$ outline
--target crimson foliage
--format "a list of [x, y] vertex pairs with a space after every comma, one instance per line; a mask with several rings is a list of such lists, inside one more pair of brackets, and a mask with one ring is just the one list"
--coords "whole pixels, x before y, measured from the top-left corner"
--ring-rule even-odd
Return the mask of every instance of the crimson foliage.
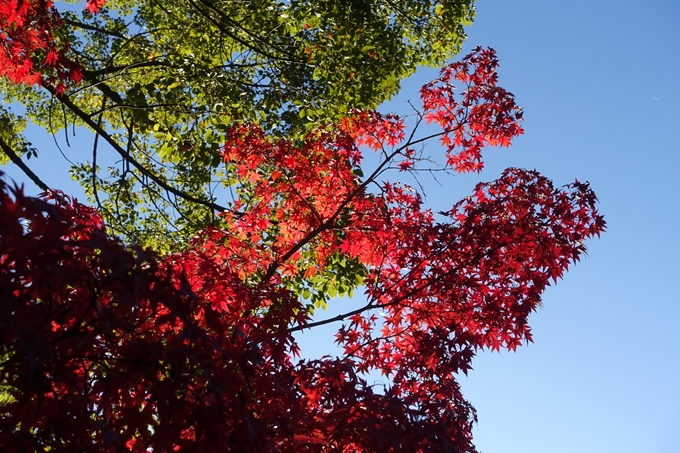
[[306, 322], [305, 308], [291, 293], [271, 284], [247, 285], [226, 266], [217, 264], [214, 254], [200, 249], [161, 260], [151, 252], [126, 246], [107, 236], [95, 211], [58, 194], [49, 195], [50, 201], [27, 197], [2, 181], [0, 210], [0, 285], [1, 289], [0, 324], [3, 351], [2, 376], [17, 401], [2, 407], [0, 441], [4, 451], [36, 451], [46, 449], [86, 451], [166, 451], [316, 451], [342, 447], [350, 451], [467, 449], [471, 411], [453, 385], [455, 400], [414, 406], [395, 389], [377, 395], [356, 373], [356, 363], [349, 359], [326, 359], [292, 364], [289, 352], [294, 345], [289, 325]]

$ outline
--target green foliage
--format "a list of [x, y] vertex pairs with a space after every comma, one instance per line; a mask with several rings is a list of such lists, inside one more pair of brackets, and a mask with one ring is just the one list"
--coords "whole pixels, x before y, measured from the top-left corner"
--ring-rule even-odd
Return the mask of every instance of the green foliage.
[[[221, 160], [220, 147], [230, 126], [239, 122], [258, 122], [268, 132], [294, 138], [313, 127], [336, 120], [352, 108], [373, 108], [398, 92], [400, 81], [413, 73], [418, 65], [438, 65], [458, 52], [464, 37], [463, 27], [474, 18], [474, 0], [404, 0], [397, 2], [382, 0], [334, 0], [219, 2], [208, 0], [109, 0], [97, 15], [57, 3], [64, 20], [58, 39], [71, 42], [68, 56], [83, 67], [84, 81], [59, 100], [42, 89], [1, 83], [0, 92], [5, 101], [23, 105], [25, 116], [51, 133], [63, 128], [97, 124], [102, 139], [94, 142], [91, 158], [84, 157], [72, 167], [72, 177], [81, 183], [114, 232], [126, 239], [165, 252], [181, 248], [197, 230], [217, 222], [215, 202], [227, 207], [229, 191], [224, 189], [235, 181]], [[120, 146], [116, 154], [105, 139]]]
[[[353, 296], [355, 289], [363, 285], [366, 274], [366, 269], [358, 260], [350, 258], [346, 255], [337, 253], [331, 256], [323, 267], [325, 271], [308, 277], [301, 273], [288, 281], [288, 288], [303, 299], [309, 301], [308, 308], [313, 315], [314, 308], [326, 309], [329, 301], [336, 297]], [[312, 262], [310, 266], [316, 266]]]
[[[14, 150], [20, 155], [25, 155], [28, 160], [38, 155], [37, 151], [27, 139], [21, 134], [27, 125], [25, 119], [15, 114], [0, 106], [0, 139]], [[9, 157], [4, 153], [0, 153], [0, 164], [4, 165], [9, 162]]]
[[10, 371], [6, 369], [6, 363], [8, 359], [8, 355], [7, 351], [3, 349], [0, 353], [0, 376], [2, 376], [2, 379], [0, 379], [0, 408], [8, 404], [12, 403], [16, 401], [16, 399], [12, 393], [16, 393], [16, 389], [6, 384], [9, 377], [13, 377], [13, 374], [8, 372]]

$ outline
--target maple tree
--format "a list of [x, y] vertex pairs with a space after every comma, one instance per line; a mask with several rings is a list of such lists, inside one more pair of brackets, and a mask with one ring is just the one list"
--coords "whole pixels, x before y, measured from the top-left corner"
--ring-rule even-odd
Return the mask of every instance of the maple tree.
[[[470, 433], [476, 412], [463, 397], [455, 376], [470, 369], [471, 360], [480, 349], [513, 349], [532, 338], [527, 318], [540, 302], [543, 291], [586, 251], [584, 240], [601, 233], [606, 227], [589, 184], [577, 182], [558, 189], [538, 172], [509, 168], [496, 181], [478, 184], [470, 195], [439, 214], [425, 208], [418, 189], [384, 179], [389, 171], [417, 175], [429, 161], [420, 145], [439, 137], [444, 150], [443, 170], [448, 173], [481, 171], [484, 146], [508, 146], [521, 131], [522, 113], [511, 94], [497, 85], [495, 51], [479, 48], [443, 69], [439, 78], [421, 88], [422, 109], [407, 137], [403, 118], [366, 109], [348, 111], [341, 120], [323, 125], [293, 138], [284, 138], [255, 123], [233, 124], [219, 150], [234, 197], [219, 214], [219, 222], [198, 231], [183, 250], [163, 255], [109, 236], [102, 215], [54, 190], [34, 199], [0, 179], [0, 380], [10, 398], [0, 406], [0, 444], [8, 451], [366, 451], [475, 451]], [[336, 338], [345, 355], [302, 361], [293, 333], [338, 322]], [[340, 315], [321, 319], [313, 309], [363, 286], [366, 302]], [[377, 370], [389, 377], [389, 385], [378, 388], [367, 383], [363, 374]], [[364, 152], [374, 151], [379, 162], [365, 175]], [[423, 121], [437, 126], [435, 133], [419, 137]]]
[[[69, 144], [72, 127], [82, 126], [94, 132], [91, 149], [67, 152], [73, 163], [72, 177], [79, 181], [112, 230], [129, 240], [166, 252], [182, 248], [191, 236], [206, 226], [220, 223], [215, 214], [224, 209], [217, 201], [224, 181], [232, 176], [220, 157], [220, 146], [233, 122], [257, 122], [269, 133], [301, 140], [309, 130], [339, 120], [351, 109], [372, 109], [399, 91], [399, 83], [421, 65], [440, 66], [459, 51], [464, 35], [463, 26], [474, 18], [474, 0], [379, 0], [370, 2], [345, 0], [263, 0], [218, 2], [207, 0], [91, 0], [76, 6], [49, 0], [7, 0], [0, 3], [0, 77], [0, 95], [6, 107], [0, 110], [0, 131], [6, 144], [17, 156], [42, 157], [24, 138], [21, 125], [27, 119], [55, 135], [65, 149]], [[12, 158], [0, 153], [0, 164]]]

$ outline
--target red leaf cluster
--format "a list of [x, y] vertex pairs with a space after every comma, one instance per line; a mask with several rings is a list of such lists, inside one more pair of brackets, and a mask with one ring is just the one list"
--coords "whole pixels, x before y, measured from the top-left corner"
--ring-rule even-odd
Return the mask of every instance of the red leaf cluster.
[[[336, 126], [328, 125], [297, 141], [271, 138], [253, 124], [232, 128], [222, 152], [230, 173], [238, 176], [232, 210], [222, 214], [223, 227], [204, 230], [183, 253], [163, 257], [108, 237], [98, 213], [56, 192], [37, 200], [0, 181], [0, 382], [17, 400], [0, 408], [0, 444], [8, 451], [221, 451], [474, 452], [470, 431], [476, 415], [461, 393], [455, 375], [468, 371], [478, 349], [513, 349], [532, 338], [527, 316], [538, 307], [542, 292], [585, 252], [584, 240], [604, 231], [605, 222], [596, 209], [596, 197], [587, 184], [577, 182], [559, 189], [535, 171], [508, 168], [495, 182], [477, 184], [472, 194], [437, 216], [424, 207], [419, 192], [405, 185], [377, 180], [388, 168], [418, 171], [413, 145], [421, 141], [404, 135], [404, 123], [396, 116], [357, 110]], [[507, 145], [521, 130], [513, 95], [497, 87], [494, 52], [478, 49], [421, 90], [427, 117], [442, 126], [448, 166], [458, 171], [480, 170], [482, 145]], [[325, 272], [333, 256], [358, 262], [365, 269], [366, 304], [335, 318], [311, 321], [309, 308], [287, 288], [292, 279], [310, 279]], [[335, 321], [344, 322], [335, 336], [346, 356], [293, 363], [299, 352], [292, 333]], [[384, 159], [372, 174], [361, 177], [361, 146], [379, 151]], [[390, 385], [376, 392], [359, 376], [375, 369], [390, 377]], [[453, 99], [451, 80], [459, 80], [469, 86], [461, 102]]]
[[85, 9], [91, 13], [89, 14], [97, 14], [102, 7], [106, 4], [106, 0], [87, 0]]
[[[58, 43], [55, 37], [55, 32], [61, 25], [61, 18], [51, 0], [4, 0], [0, 5], [0, 76], [4, 76], [14, 83], [55, 85], [56, 92], [60, 94], [65, 90], [65, 84], [70, 82], [79, 83], [82, 79], [82, 71], [79, 65], [67, 57], [68, 43]], [[104, 0], [89, 0], [87, 8], [92, 10], [93, 5], [103, 5]]]
[[[463, 59], [444, 68], [438, 79], [423, 86], [420, 92], [426, 114], [426, 121], [439, 124], [445, 132], [441, 140], [446, 149], [448, 164], [460, 172], [482, 171], [483, 165], [481, 159], [481, 150], [485, 145], [509, 147], [511, 139], [524, 132], [519, 125], [522, 118], [522, 109], [515, 104], [513, 95], [497, 85], [498, 77], [496, 71], [498, 60], [494, 50], [477, 47]], [[455, 81], [461, 82], [466, 88], [462, 93], [462, 99], [458, 102], [455, 95]]]
[[[0, 181], [0, 329], [2, 333], [2, 377], [17, 401], [0, 408], [0, 443], [6, 451], [68, 450], [87, 451], [325, 451], [329, 449], [347, 451], [437, 451], [441, 445], [467, 445], [467, 430], [461, 430], [460, 439], [452, 438], [441, 419], [425, 417], [424, 411], [407, 406], [392, 390], [378, 395], [357, 374], [353, 360], [325, 359], [292, 365], [290, 358], [295, 349], [288, 325], [305, 324], [304, 306], [278, 285], [245, 285], [229, 266], [220, 266], [210, 248], [210, 234], [191, 251], [162, 259], [148, 250], [127, 247], [106, 235], [97, 212], [57, 193], [50, 195], [51, 202], [24, 196], [21, 191]], [[456, 421], [456, 427], [469, 425], [470, 407], [461, 402]]]

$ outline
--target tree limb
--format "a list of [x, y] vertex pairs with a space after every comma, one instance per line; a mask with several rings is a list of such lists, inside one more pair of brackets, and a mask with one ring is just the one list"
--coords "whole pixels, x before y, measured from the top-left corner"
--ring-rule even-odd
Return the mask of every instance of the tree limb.
[[16, 153], [5, 141], [0, 138], [0, 147], [4, 153], [8, 158], [24, 172], [33, 182], [37, 186], [43, 191], [47, 192], [51, 190], [30, 168], [26, 165]]
[[67, 18], [63, 17], [63, 22], [74, 27], [89, 30], [119, 38], [124, 39], [128, 38], [126, 36], [118, 32], [108, 30], [78, 21], [71, 20]]
[[96, 133], [102, 136], [123, 158], [143, 175], [168, 192], [187, 201], [202, 205], [219, 212], [225, 212], [232, 211], [227, 208], [218, 204], [208, 201], [199, 199], [170, 185], [154, 174], [133, 158], [129, 152], [122, 147], [99, 125], [87, 114], [77, 106], [65, 95], [57, 95], [55, 88], [43, 82], [42, 86], [48, 91], [65, 106], [67, 107], [85, 123]]

